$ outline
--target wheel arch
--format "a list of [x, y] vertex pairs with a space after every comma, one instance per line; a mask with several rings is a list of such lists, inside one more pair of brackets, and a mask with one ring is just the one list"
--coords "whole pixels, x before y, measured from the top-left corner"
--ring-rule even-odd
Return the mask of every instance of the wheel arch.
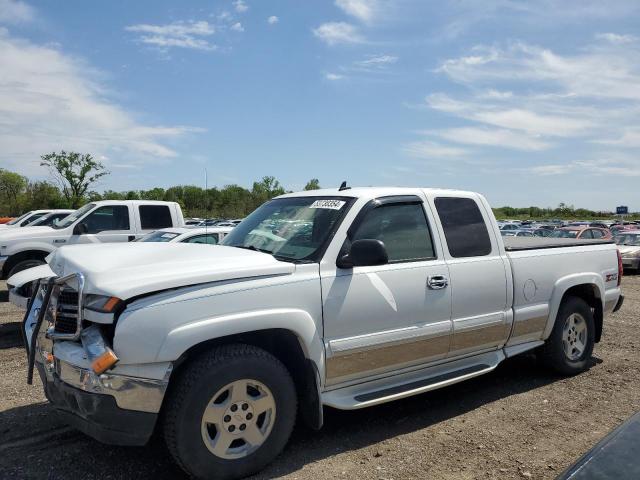
[[307, 356], [302, 339], [293, 331], [282, 328], [267, 329], [243, 332], [209, 339], [193, 345], [181, 354], [179, 358], [174, 362], [172, 376], [179, 375], [186, 365], [203, 353], [219, 346], [231, 344], [247, 344], [263, 349], [281, 361], [290, 373], [294, 382], [299, 401], [299, 410], [301, 418], [306, 425], [314, 429], [322, 428], [323, 421], [323, 413], [320, 393], [321, 383], [320, 371], [316, 362]]
[[543, 336], [544, 339], [548, 338], [553, 328], [560, 307], [568, 297], [575, 297], [580, 298], [586, 302], [591, 308], [594, 314], [595, 334], [595, 342], [599, 342], [602, 334], [604, 313], [604, 285], [601, 276], [591, 272], [591, 274], [583, 274], [566, 277], [557, 282], [552, 295], [551, 306], [547, 323]]
[[2, 279], [6, 279], [9, 273], [14, 266], [23, 261], [28, 260], [40, 260], [44, 261], [45, 259], [51, 252], [45, 250], [39, 249], [27, 249], [11, 254], [4, 264], [1, 273]]

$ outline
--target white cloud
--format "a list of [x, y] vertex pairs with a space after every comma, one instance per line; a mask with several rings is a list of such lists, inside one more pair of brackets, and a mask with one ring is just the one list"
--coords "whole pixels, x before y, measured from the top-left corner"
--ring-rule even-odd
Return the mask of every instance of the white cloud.
[[240, 22], [235, 22], [237, 23], [232, 24], [230, 28], [233, 31], [240, 32], [244, 32], [244, 28]]
[[345, 78], [344, 75], [328, 72], [326, 73], [325, 74], [325, 79], [332, 81], [336, 81]]
[[639, 39], [636, 36], [628, 34], [603, 33], [602, 33], [595, 35], [597, 39], [612, 43], [613, 44], [623, 44], [636, 42]]
[[404, 146], [404, 151], [411, 156], [428, 159], [447, 158], [455, 158], [464, 156], [469, 152], [466, 149], [444, 145], [437, 142], [429, 141], [421, 141], [417, 142], [412, 142]]
[[394, 64], [398, 61], [398, 57], [390, 55], [370, 55], [363, 60], [358, 61], [354, 62], [354, 66], [361, 69], [370, 70], [385, 69], [390, 65]]
[[354, 17], [363, 22], [370, 23], [374, 18], [378, 5], [377, 0], [336, 0], [335, 2], [336, 6], [343, 10], [347, 14]]
[[235, 10], [239, 13], [243, 13], [249, 10], [249, 6], [242, 0], [235, 0], [233, 3]]
[[279, 22], [279, 17], [274, 15], [267, 17], [267, 22], [271, 25], [273, 25]]
[[0, 164], [19, 170], [25, 174], [40, 174], [39, 155], [63, 149], [90, 153], [97, 157], [101, 155], [120, 160], [114, 163], [141, 163], [176, 156], [177, 152], [167, 145], [167, 141], [174, 142], [182, 135], [200, 130], [183, 126], [152, 126], [141, 123], [134, 115], [107, 98], [104, 86], [99, 82], [97, 73], [83, 61], [69, 56], [57, 49], [12, 37], [7, 33], [0, 32], [0, 63], [3, 67], [0, 83]]
[[187, 22], [176, 22], [169, 24], [162, 25], [142, 24], [132, 25], [125, 28], [128, 31], [140, 34], [137, 38], [140, 42], [158, 47], [165, 50], [174, 47], [210, 51], [218, 49], [216, 45], [209, 42], [208, 38], [215, 33], [215, 27], [206, 21], [191, 21]]
[[35, 11], [31, 6], [24, 2], [19, 0], [0, 0], [0, 23], [6, 23], [13, 24], [31, 22], [35, 17]]
[[329, 45], [333, 45], [343, 43], [362, 43], [364, 40], [354, 25], [343, 22], [329, 22], [321, 25], [313, 30], [314, 35]]
[[544, 150], [550, 147], [550, 144], [539, 139], [534, 138], [525, 134], [504, 129], [498, 129], [467, 127], [462, 127], [458, 128], [454, 128], [424, 131], [424, 135], [435, 136], [451, 142], [470, 145], [501, 147], [519, 150], [530, 151]]

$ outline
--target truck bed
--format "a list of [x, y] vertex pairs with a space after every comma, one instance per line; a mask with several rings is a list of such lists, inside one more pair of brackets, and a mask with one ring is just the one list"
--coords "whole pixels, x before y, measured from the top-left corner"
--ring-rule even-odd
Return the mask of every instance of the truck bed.
[[614, 243], [613, 239], [606, 240], [598, 239], [579, 239], [559, 238], [537, 237], [502, 237], [506, 251], [522, 251], [540, 249], [546, 249], [583, 246], [597, 245]]

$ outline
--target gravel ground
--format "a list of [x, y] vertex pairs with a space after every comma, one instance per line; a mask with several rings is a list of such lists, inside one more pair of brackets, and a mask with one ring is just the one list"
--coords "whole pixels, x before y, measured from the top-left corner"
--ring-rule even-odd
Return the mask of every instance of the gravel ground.
[[[622, 310], [607, 319], [602, 342], [596, 346], [591, 370], [572, 378], [559, 378], [539, 367], [533, 355], [523, 355], [506, 361], [492, 373], [448, 388], [365, 410], [349, 412], [326, 409], [324, 430], [315, 433], [298, 426], [284, 453], [258, 478], [314, 479], [340, 478], [406, 479], [411, 478], [474, 479], [554, 478], [612, 429], [640, 408], [640, 275], [628, 275], [622, 280], [626, 301]], [[161, 441], [156, 438], [145, 448], [125, 448], [105, 446], [66, 426], [55, 411], [47, 405], [38, 380], [31, 386], [26, 385], [26, 359], [18, 327], [21, 313], [7, 303], [5, 284], [0, 283], [0, 478], [175, 479], [184, 477], [170, 461]]]

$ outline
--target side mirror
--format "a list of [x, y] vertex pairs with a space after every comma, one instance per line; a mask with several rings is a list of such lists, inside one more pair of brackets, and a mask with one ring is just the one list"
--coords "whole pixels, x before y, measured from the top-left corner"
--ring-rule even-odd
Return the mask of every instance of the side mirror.
[[87, 223], [80, 222], [74, 227], [73, 234], [76, 235], [80, 235], [87, 234], [88, 232], [88, 228], [86, 224]]
[[337, 264], [338, 268], [350, 268], [358, 266], [370, 266], [383, 265], [388, 263], [388, 256], [385, 245], [382, 241], [375, 239], [361, 239], [353, 242], [350, 252], [338, 259]]

